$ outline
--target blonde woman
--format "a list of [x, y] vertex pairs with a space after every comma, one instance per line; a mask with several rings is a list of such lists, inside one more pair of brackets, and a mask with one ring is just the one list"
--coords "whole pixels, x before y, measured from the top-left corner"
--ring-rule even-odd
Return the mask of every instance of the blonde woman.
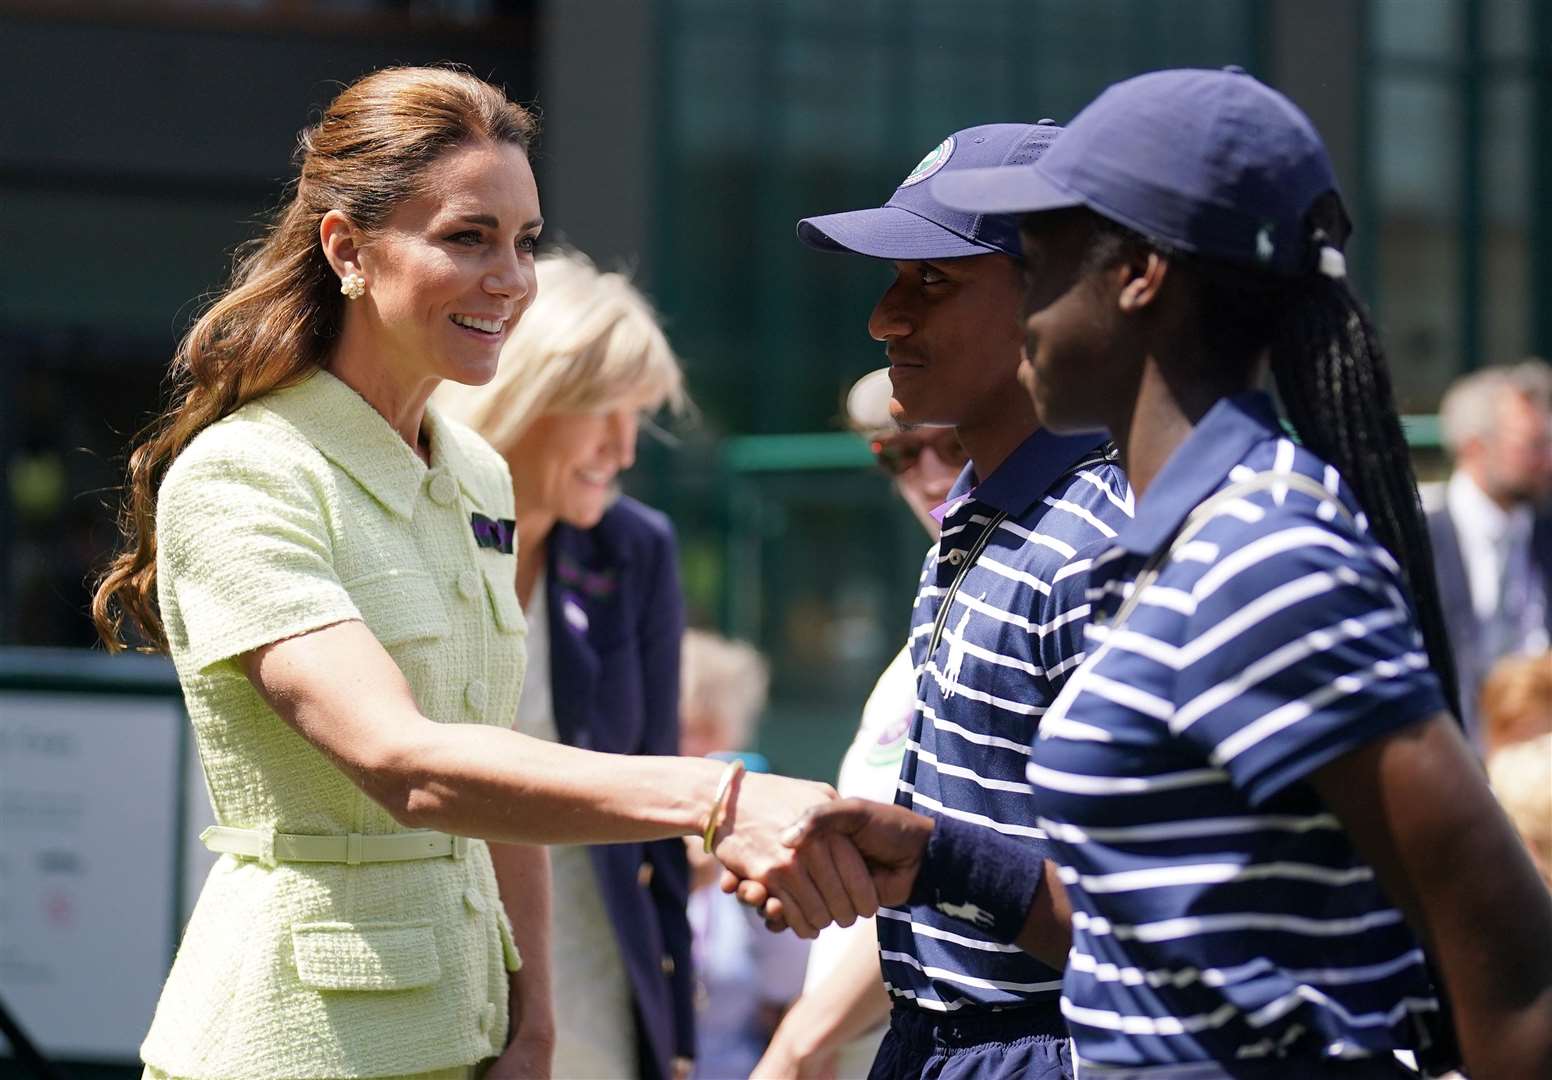
[[[533, 301], [540, 204], [527, 153], [535, 128], [528, 113], [481, 80], [446, 68], [380, 70], [344, 89], [299, 141], [300, 176], [271, 229], [241, 256], [230, 286], [196, 322], [173, 359], [174, 400], [131, 456], [122, 548], [95, 593], [94, 619], [110, 649], [137, 637], [173, 656], [219, 824], [204, 839], [220, 853], [187, 928], [142, 1051], [149, 1077], [243, 1078], [548, 1075], [553, 1022], [537, 948], [525, 968], [514, 946], [485, 839], [525, 843], [637, 842], [704, 832], [720, 857], [747, 877], [771, 880], [817, 920], [827, 899], [870, 911], [876, 901], [852, 862], [795, 863], [776, 854], [778, 834], [799, 809], [830, 797], [818, 786], [764, 776], [737, 777], [715, 762], [611, 756], [548, 743], [508, 731], [523, 679], [525, 622], [513, 593], [512, 490], [505, 463], [473, 434], [426, 404], [439, 382], [486, 383], [496, 374], [502, 344]], [[524, 926], [545, 925], [538, 907], [517, 912]], [[538, 895], [532, 858], [518, 886]]]
[[[680, 368], [649, 304], [622, 274], [601, 272], [579, 253], [561, 252], [536, 259], [538, 297], [505, 344], [497, 377], [484, 387], [444, 384], [434, 402], [490, 440], [510, 467], [517, 510], [517, 593], [527, 617], [529, 667], [515, 719], [519, 732], [574, 746], [623, 754], [677, 754], [680, 644], [684, 621], [672, 529], [664, 516], [617, 492], [617, 476], [633, 465], [639, 419], [666, 406], [679, 410], [685, 403]], [[688, 874], [682, 842], [662, 841], [553, 848], [553, 996], [566, 1007], [557, 1014], [556, 1076], [664, 1079], [687, 1072], [695, 1047], [690, 937], [686, 914]], [[492, 848], [499, 869], [511, 849]]]

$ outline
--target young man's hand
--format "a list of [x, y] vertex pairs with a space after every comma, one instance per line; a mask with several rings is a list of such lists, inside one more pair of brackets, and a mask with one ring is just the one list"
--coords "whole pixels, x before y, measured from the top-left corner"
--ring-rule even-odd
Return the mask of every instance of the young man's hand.
[[[880, 905], [902, 905], [911, 894], [934, 824], [933, 819], [898, 806], [859, 799], [844, 799], [811, 807], [781, 835], [781, 840], [800, 857], [844, 863], [857, 855], [865, 863]], [[726, 876], [722, 888], [738, 893], [740, 901], [761, 909], [771, 930], [786, 929], [792, 922], [786, 903], [756, 882]], [[813, 924], [812, 916], [800, 916], [806, 924]], [[834, 912], [831, 919], [838, 919], [843, 912]]]
[[777, 901], [786, 925], [803, 937], [811, 938], [832, 921], [850, 925], [856, 918], [876, 914], [878, 899], [867, 867], [851, 845], [824, 840], [798, 848], [784, 841], [794, 817], [834, 799], [830, 786], [765, 774], [745, 774], [737, 778], [715, 841], [714, 854], [729, 869], [723, 887], [731, 892], [726, 880], [741, 881]]

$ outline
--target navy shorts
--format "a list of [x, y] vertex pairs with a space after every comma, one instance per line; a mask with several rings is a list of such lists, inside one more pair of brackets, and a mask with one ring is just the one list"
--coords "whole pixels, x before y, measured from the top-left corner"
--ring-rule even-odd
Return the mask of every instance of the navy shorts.
[[928, 1013], [915, 1007], [897, 1006], [892, 1012], [889, 1027], [868, 1077], [872, 1080], [1072, 1080], [1071, 1053], [1065, 1024], [1054, 1001], [1049, 1007], [1026, 1008], [960, 1015]]
[[1368, 1059], [1343, 1060], [1323, 1059], [1238, 1060], [1231, 1062], [1207, 1061], [1135, 1068], [1095, 1066], [1078, 1061], [1077, 1080], [1407, 1080], [1419, 1080], [1419, 1074], [1403, 1066], [1390, 1055]]

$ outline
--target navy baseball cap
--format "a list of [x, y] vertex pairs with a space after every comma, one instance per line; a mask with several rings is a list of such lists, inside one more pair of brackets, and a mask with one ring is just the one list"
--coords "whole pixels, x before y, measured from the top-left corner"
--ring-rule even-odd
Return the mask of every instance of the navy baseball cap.
[[949, 176], [957, 171], [995, 166], [1024, 166], [1037, 160], [1061, 129], [1045, 119], [1035, 124], [990, 124], [960, 130], [944, 139], [917, 164], [884, 206], [801, 219], [796, 227], [800, 241], [819, 250], [851, 252], [883, 259], [912, 260], [964, 257], [996, 252], [1022, 258], [1016, 216], [951, 209], [934, 197], [928, 181], [935, 176]]
[[1222, 70], [1163, 70], [1111, 85], [1077, 115], [1038, 162], [1014, 167], [986, 168], [946, 173], [932, 181], [933, 194], [947, 205], [969, 212], [1008, 214], [1083, 207], [1177, 250], [1296, 276], [1316, 268], [1317, 258], [1304, 217], [1318, 197], [1339, 189], [1326, 150], [1312, 123], [1289, 99], [1238, 69]]

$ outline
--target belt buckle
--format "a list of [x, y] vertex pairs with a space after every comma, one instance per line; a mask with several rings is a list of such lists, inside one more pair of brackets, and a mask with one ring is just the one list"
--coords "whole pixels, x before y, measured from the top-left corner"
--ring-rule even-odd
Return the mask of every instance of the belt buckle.
[[277, 830], [272, 827], [258, 830], [259, 851], [257, 855], [257, 862], [272, 870], [278, 866], [278, 860], [276, 854]]

